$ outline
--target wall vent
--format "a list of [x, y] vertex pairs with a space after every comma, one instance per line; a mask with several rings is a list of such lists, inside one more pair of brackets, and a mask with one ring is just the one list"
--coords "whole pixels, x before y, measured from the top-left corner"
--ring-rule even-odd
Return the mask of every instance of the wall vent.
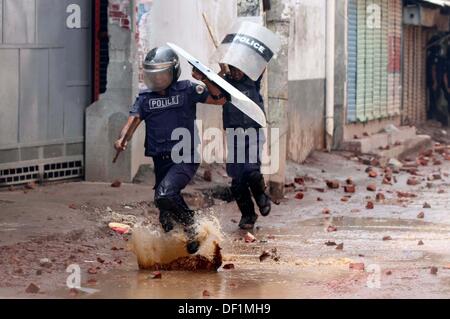
[[0, 187], [25, 184], [32, 182], [37, 182], [54, 181], [78, 178], [84, 177], [84, 164], [83, 159], [78, 157], [68, 160], [67, 158], [61, 159], [56, 159], [48, 161], [26, 162], [11, 164], [11, 168], [4, 165], [0, 165]]

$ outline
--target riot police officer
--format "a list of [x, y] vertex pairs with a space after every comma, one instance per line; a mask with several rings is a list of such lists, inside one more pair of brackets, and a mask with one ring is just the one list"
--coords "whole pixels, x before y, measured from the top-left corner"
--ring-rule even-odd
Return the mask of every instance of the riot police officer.
[[[194, 160], [196, 146], [193, 141], [197, 140], [195, 134], [196, 104], [201, 103], [223, 105], [225, 100], [219, 89], [195, 69], [192, 74], [195, 79], [203, 81], [206, 86], [195, 84], [189, 81], [178, 81], [181, 71], [179, 58], [173, 50], [167, 47], [158, 47], [149, 52], [143, 64], [144, 81], [148, 89], [139, 93], [134, 104], [131, 108], [128, 121], [115, 144], [116, 150], [123, 151], [134, 132], [141, 122], [146, 122], [145, 155], [153, 158], [156, 181], [155, 186], [155, 203], [160, 212], [159, 218], [161, 225], [165, 232], [170, 232], [174, 227], [174, 222], [183, 225], [189, 239], [187, 249], [190, 254], [195, 253], [198, 249], [199, 244], [195, 239], [194, 213], [188, 206], [181, 195], [181, 191], [186, 187], [195, 174], [199, 166]], [[180, 128], [186, 129], [190, 132], [192, 149], [187, 154], [183, 154], [184, 160], [180, 163], [173, 160], [172, 155], [172, 149], [180, 141], [172, 140], [172, 132]]]
[[[229, 99], [223, 106], [223, 125], [227, 135], [228, 154], [227, 165], [227, 173], [232, 179], [231, 190], [242, 215], [239, 224], [239, 228], [248, 230], [253, 228], [258, 217], [256, 213], [252, 198], [252, 194], [262, 216], [268, 216], [271, 210], [271, 201], [269, 197], [265, 192], [266, 188], [264, 178], [261, 172], [261, 158], [262, 146], [265, 140], [265, 137], [258, 124], [234, 106]], [[240, 91], [246, 95], [260, 107], [264, 112], [264, 106], [263, 99], [260, 93], [260, 84], [263, 74], [256, 82], [251, 79], [239, 69], [231, 65], [229, 66], [230, 72], [226, 76], [226, 80]], [[256, 154], [256, 157], [251, 157]]]

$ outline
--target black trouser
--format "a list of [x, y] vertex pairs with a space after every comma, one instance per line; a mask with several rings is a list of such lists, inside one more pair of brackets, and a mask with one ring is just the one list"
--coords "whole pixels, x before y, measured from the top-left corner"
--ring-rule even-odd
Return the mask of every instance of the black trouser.
[[198, 164], [184, 163], [174, 163], [171, 158], [170, 154], [154, 157], [153, 156], [155, 176], [156, 178], [155, 187], [155, 202], [161, 214], [167, 213], [171, 213], [173, 218], [177, 221], [184, 224], [189, 224], [191, 221], [190, 215], [191, 211], [181, 195], [181, 191], [185, 188], [195, 175], [199, 166]]
[[[265, 190], [264, 179], [261, 173], [261, 149], [264, 142], [264, 135], [258, 132], [256, 140], [245, 139], [245, 144], [238, 145], [237, 139], [232, 140], [230, 135], [227, 136], [228, 140], [228, 147], [227, 174], [232, 178], [231, 191], [243, 216], [252, 216], [256, 214], [253, 201], [252, 200], [252, 193], [256, 200], [257, 199], [264, 195]], [[240, 156], [240, 152], [245, 152], [244, 156]], [[233, 155], [230, 155], [230, 150], [232, 150]]]
[[242, 175], [241, 177], [232, 179], [231, 191], [243, 216], [252, 216], [256, 214], [255, 211], [254, 204], [252, 200], [252, 193], [256, 200], [257, 199], [264, 194], [265, 188], [264, 183], [264, 179], [260, 171], [261, 170], [250, 170]]

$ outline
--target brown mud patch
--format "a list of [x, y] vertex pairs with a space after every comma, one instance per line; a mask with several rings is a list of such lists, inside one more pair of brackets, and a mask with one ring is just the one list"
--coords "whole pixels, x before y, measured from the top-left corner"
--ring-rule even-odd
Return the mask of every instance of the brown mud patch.
[[221, 249], [219, 245], [215, 242], [215, 250], [214, 255], [212, 259], [204, 256], [198, 255], [183, 257], [178, 258], [174, 261], [167, 264], [161, 264], [143, 265], [139, 264], [139, 268], [142, 270], [161, 271], [159, 270], [168, 271], [190, 271], [194, 272], [199, 271], [205, 271], [212, 272], [216, 271], [221, 267], [222, 263], [222, 258]]

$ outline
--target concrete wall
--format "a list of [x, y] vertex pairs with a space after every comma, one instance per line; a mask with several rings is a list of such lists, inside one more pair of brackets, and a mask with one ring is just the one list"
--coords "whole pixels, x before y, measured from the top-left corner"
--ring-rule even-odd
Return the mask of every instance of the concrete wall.
[[[267, 89], [268, 112], [267, 112], [270, 128], [275, 128], [279, 129], [279, 140], [274, 136], [270, 136], [270, 153], [272, 157], [272, 161], [277, 160], [276, 156], [278, 155], [278, 161], [279, 165], [277, 173], [270, 176], [270, 192], [273, 198], [280, 199], [283, 197], [285, 189], [285, 176], [286, 166], [287, 144], [288, 120], [288, 93], [289, 83], [288, 78], [289, 56], [289, 43], [291, 8], [289, 0], [271, 0], [271, 10], [267, 13], [266, 20], [267, 28], [276, 33], [280, 37], [282, 46], [277, 58], [272, 61], [268, 66]], [[278, 145], [279, 150], [279, 154], [274, 153], [275, 145]]]
[[401, 125], [401, 116], [396, 116], [396, 117], [385, 119], [376, 120], [370, 121], [366, 123], [348, 124], [344, 126], [344, 141], [348, 141], [353, 140], [354, 136], [356, 135], [361, 138], [363, 133], [374, 134], [379, 132], [387, 127], [387, 126], [392, 124], [398, 127]]
[[289, 75], [289, 105], [288, 118], [289, 126], [287, 151], [289, 159], [300, 163], [304, 161], [312, 150], [324, 148], [325, 86], [326, 22], [326, 0], [303, 0], [290, 2], [290, 12]]
[[336, 0], [336, 13], [335, 17], [336, 21], [335, 26], [335, 91], [335, 109], [334, 113], [335, 117], [333, 144], [333, 149], [339, 149], [344, 139], [344, 130], [346, 118], [346, 114], [345, 110], [347, 85], [346, 86], [347, 72], [347, 50], [346, 46], [347, 36], [347, 0]]
[[291, 12], [290, 25], [291, 29], [290, 36], [289, 69], [289, 80], [292, 81], [316, 79], [325, 79], [326, 30], [326, 0], [303, 0], [301, 1], [293, 1], [291, 5]]

